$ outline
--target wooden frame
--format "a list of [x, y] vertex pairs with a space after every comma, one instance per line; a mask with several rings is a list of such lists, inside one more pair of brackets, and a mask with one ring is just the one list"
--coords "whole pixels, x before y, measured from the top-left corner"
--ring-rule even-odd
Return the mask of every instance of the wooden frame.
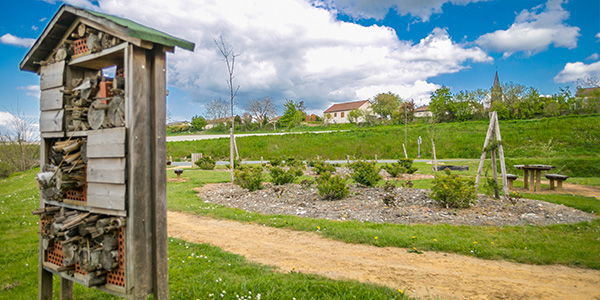
[[[165, 123], [166, 69], [166, 52], [170, 49], [155, 45], [150, 50], [125, 42], [104, 52], [79, 58], [66, 65], [62, 62], [43, 70], [42, 115], [41, 129], [42, 133], [40, 162], [43, 167], [48, 162], [51, 143], [57, 138], [82, 136], [87, 138], [87, 193], [88, 197], [87, 204], [83, 206], [45, 200], [40, 197], [40, 208], [49, 204], [85, 211], [126, 217], [125, 236], [125, 286], [100, 286], [99, 290], [130, 299], [146, 299], [151, 292], [155, 299], [168, 299], [167, 233], [166, 228], [166, 127]], [[65, 131], [64, 122], [59, 125], [54, 120], [63, 120], [62, 96], [58, 92], [75, 76], [82, 76], [89, 72], [85, 68], [99, 68], [104, 65], [114, 63], [117, 57], [122, 57], [122, 64], [125, 69], [125, 127], [71, 133]], [[44, 261], [44, 251], [40, 236], [39, 261], [39, 299], [52, 299], [52, 274], [61, 276], [60, 299], [72, 299], [73, 281], [86, 284], [85, 278], [65, 276], [50, 264]], [[109, 59], [103, 60], [105, 54]]]

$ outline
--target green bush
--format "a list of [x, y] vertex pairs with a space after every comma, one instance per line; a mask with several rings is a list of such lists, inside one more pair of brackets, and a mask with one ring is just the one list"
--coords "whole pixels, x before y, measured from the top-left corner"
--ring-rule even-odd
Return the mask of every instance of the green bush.
[[195, 162], [195, 165], [199, 167], [200, 169], [205, 170], [214, 170], [216, 165], [216, 162], [211, 157], [205, 156]]
[[413, 162], [413, 160], [411, 159], [399, 159], [398, 162], [398, 164], [406, 169], [406, 171], [405, 173], [411, 174], [415, 173], [418, 169], [412, 166]]
[[438, 174], [434, 179], [430, 194], [431, 199], [435, 200], [439, 203], [447, 208], [467, 208], [476, 201], [476, 192], [473, 178], [462, 178], [457, 175], [451, 173], [449, 169], [445, 169], [444, 174]]
[[175, 125], [167, 126], [167, 130], [171, 133], [176, 133], [188, 131], [190, 130], [191, 126], [186, 124], [181, 124], [183, 125]]
[[382, 179], [379, 174], [379, 170], [374, 162], [358, 161], [349, 165], [353, 172], [351, 177], [358, 183], [367, 186], [372, 186], [376, 185], [378, 181]]
[[319, 175], [321, 175], [326, 172], [333, 173], [331, 174], [335, 173], [336, 169], [334, 165], [325, 162], [321, 160], [313, 160], [306, 163]]
[[234, 170], [234, 183], [238, 185], [243, 188], [247, 189], [250, 191], [255, 191], [261, 188], [261, 186], [263, 179], [262, 172], [262, 168], [252, 167], [245, 167]]
[[4, 162], [0, 162], [0, 178], [4, 178], [9, 176], [15, 171], [8, 163]]
[[326, 172], [320, 176], [316, 179], [317, 183], [318, 194], [326, 200], [332, 200], [341, 199], [345, 197], [349, 194], [349, 189], [345, 179], [339, 175], [332, 176], [330, 173]]
[[271, 157], [269, 160], [270, 165], [274, 167], [279, 166], [283, 166], [284, 164], [284, 159], [281, 157]]
[[290, 183], [293, 183], [295, 179], [303, 174], [302, 170], [296, 167], [290, 167], [287, 171], [280, 167], [272, 167], [270, 170], [270, 175], [274, 184], [278, 185], [282, 185]]
[[386, 170], [392, 177], [396, 177], [401, 174], [408, 173], [408, 174], [412, 174], [417, 171], [417, 168], [413, 167], [412, 166], [413, 160], [411, 159], [400, 159], [397, 163], [385, 164], [382, 168]]

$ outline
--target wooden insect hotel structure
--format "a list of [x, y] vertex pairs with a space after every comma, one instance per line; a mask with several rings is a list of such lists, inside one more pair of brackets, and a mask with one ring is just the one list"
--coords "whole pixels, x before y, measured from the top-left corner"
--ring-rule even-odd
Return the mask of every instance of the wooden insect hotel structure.
[[[21, 69], [40, 74], [40, 102], [41, 170], [37, 177], [40, 194], [40, 208], [32, 213], [40, 215], [39, 242], [39, 299], [52, 299], [52, 274], [60, 276], [60, 299], [72, 298], [73, 282], [129, 299], [145, 299], [152, 293], [155, 299], [168, 299], [167, 233], [166, 228], [166, 141], [165, 137], [166, 55], [177, 47], [193, 51], [194, 44], [124, 19], [63, 4], [20, 64]], [[107, 70], [112, 70], [113, 75], [106, 77]]]

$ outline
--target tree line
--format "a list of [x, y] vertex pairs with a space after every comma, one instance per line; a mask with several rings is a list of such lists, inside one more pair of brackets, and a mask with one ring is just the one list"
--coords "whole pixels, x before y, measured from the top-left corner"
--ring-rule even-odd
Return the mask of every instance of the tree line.
[[471, 120], [478, 120], [487, 118], [487, 111], [497, 111], [499, 120], [528, 119], [540, 117], [549, 117], [573, 114], [591, 114], [600, 113], [600, 89], [593, 90], [584, 97], [576, 97], [568, 87], [561, 88], [558, 93], [548, 96], [541, 95], [537, 89], [519, 84], [511, 82], [502, 85], [502, 95], [497, 99], [492, 100], [489, 90], [478, 89], [471, 91], [463, 91], [453, 94], [448, 87], [443, 87], [431, 93], [429, 108], [433, 115], [434, 122], [459, 122]]

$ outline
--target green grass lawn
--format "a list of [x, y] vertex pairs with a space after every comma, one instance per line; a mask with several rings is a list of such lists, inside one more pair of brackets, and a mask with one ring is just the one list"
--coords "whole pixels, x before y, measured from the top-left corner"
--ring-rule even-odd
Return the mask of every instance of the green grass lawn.
[[[319, 276], [295, 273], [283, 273], [270, 266], [265, 266], [247, 262], [243, 257], [225, 252], [216, 247], [188, 243], [180, 240], [169, 238], [169, 275], [170, 299], [238, 299], [237, 296], [247, 299], [257, 299], [258, 293], [262, 299], [406, 299], [409, 298], [395, 289], [350, 281], [336, 281]], [[38, 261], [38, 217], [30, 214], [38, 205], [38, 192], [34, 175], [40, 170], [36, 169], [0, 180], [0, 266], [4, 269], [0, 273], [0, 299], [35, 299], [37, 295]], [[107, 294], [75, 284], [74, 289], [74, 299], [117, 299]], [[195, 174], [208, 178], [208, 181], [223, 181], [222, 174], [226, 179], [228, 173], [224, 172], [212, 178], [199, 172], [186, 172], [183, 176]], [[169, 183], [170, 203], [180, 202], [173, 194], [173, 185]], [[59, 281], [55, 275], [54, 286], [54, 299], [58, 299]], [[195, 197], [191, 190], [183, 200]]]
[[[344, 221], [346, 222], [277, 215], [263, 215], [203, 202], [192, 189], [210, 182], [228, 182], [229, 173], [197, 170], [187, 170], [183, 176], [190, 181], [168, 184], [169, 209], [214, 217], [261, 224], [274, 227], [317, 232], [317, 227], [320, 227], [319, 233], [325, 237], [352, 243], [361, 243], [379, 246], [388, 246], [458, 253], [488, 259], [501, 259], [533, 264], [560, 264], [600, 269], [600, 241], [597, 236], [600, 231], [600, 220], [568, 225], [536, 226], [509, 226], [493, 227], [479, 226], [378, 224], [366, 222]], [[578, 207], [585, 203], [593, 200], [596, 206], [600, 200], [574, 196], [569, 197], [557, 196], [552, 198], [553, 202]], [[431, 186], [431, 180], [417, 180], [414, 187], [427, 188]], [[528, 198], [548, 201], [543, 197], [534, 195]], [[169, 177], [175, 177], [169, 172]]]

